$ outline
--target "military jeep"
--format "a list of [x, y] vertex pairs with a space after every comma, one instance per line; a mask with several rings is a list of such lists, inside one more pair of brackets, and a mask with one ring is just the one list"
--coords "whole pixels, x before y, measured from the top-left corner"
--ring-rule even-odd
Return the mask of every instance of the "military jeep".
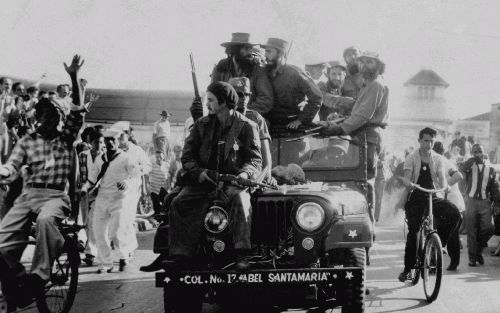
[[292, 308], [305, 309], [311, 312], [319, 312], [342, 305], [342, 312], [364, 312], [366, 255], [365, 248], [372, 245], [372, 233], [367, 196], [370, 187], [366, 182], [366, 140], [364, 132], [352, 137], [324, 137], [286, 132], [273, 134], [271, 146], [273, 165], [287, 166], [292, 163], [304, 170], [306, 182], [293, 185], [279, 185], [278, 190], [258, 189], [252, 193], [252, 239], [251, 270], [238, 272], [234, 268], [234, 258], [227, 211], [217, 205], [210, 208], [205, 219], [206, 236], [200, 247], [200, 267], [190, 271], [174, 272], [157, 272], [155, 285], [164, 289], [165, 312], [200, 312], [202, 302], [216, 303], [224, 312], [277, 312]]

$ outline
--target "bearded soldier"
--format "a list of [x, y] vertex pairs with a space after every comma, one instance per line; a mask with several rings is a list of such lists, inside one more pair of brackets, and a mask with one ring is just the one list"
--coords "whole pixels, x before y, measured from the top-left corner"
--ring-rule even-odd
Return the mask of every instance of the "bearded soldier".
[[306, 72], [295, 66], [286, 64], [286, 60], [289, 44], [287, 41], [277, 38], [269, 38], [266, 44], [260, 46], [264, 47], [267, 64], [268, 73], [274, 90], [274, 99], [275, 103], [272, 110], [267, 114], [272, 124], [286, 124], [288, 128], [296, 129], [303, 124], [310, 124], [321, 107], [322, 101], [322, 96], [321, 92], [312, 79]]
[[250, 43], [250, 34], [246, 33], [232, 33], [232, 41], [223, 43], [220, 45], [226, 48], [226, 53], [228, 57], [219, 61], [219, 62], [214, 68], [211, 76], [212, 82], [222, 81], [227, 82], [234, 77], [245, 77], [249, 78], [252, 92], [250, 102], [248, 105], [249, 108], [256, 111], [261, 114], [269, 113], [273, 105], [273, 90], [270, 82], [266, 74], [262, 59], [255, 48], [256, 44]]
[[[378, 76], [384, 73], [385, 65], [376, 53], [366, 52], [359, 57], [360, 73], [363, 78], [365, 86], [360, 92], [358, 97], [354, 105], [350, 116], [342, 124], [328, 124], [328, 127], [322, 130], [322, 134], [331, 136], [348, 134], [353, 134], [362, 129], [366, 131], [367, 141], [367, 177], [368, 181], [372, 187], [372, 192], [369, 193], [373, 205], [373, 191], [374, 179], [376, 175], [376, 167], [378, 160], [378, 156], [381, 150], [381, 132], [387, 119], [388, 99], [388, 88], [384, 86], [377, 80]], [[373, 222], [373, 212], [371, 209], [370, 216]], [[322, 124], [326, 125], [324, 121]]]

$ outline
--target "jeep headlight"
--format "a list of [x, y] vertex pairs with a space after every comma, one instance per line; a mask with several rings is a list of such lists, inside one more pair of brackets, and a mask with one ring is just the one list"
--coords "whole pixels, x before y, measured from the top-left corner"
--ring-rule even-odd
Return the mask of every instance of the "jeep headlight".
[[314, 231], [321, 227], [325, 220], [325, 213], [323, 208], [319, 204], [312, 202], [308, 202], [301, 204], [297, 210], [296, 217], [297, 224], [304, 230], [310, 232]]
[[216, 234], [220, 233], [226, 229], [228, 225], [228, 215], [225, 210], [218, 206], [214, 205], [214, 206], [210, 207], [205, 217], [204, 224], [206, 230], [212, 233]]

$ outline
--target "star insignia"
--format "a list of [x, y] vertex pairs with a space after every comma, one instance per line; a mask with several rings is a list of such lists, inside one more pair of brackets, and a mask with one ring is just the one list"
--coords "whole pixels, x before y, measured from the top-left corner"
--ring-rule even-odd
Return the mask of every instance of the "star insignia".
[[348, 271], [346, 273], [346, 277], [345, 278], [350, 280], [354, 277], [353, 276], [352, 272]]
[[353, 240], [358, 235], [356, 230], [349, 230], [349, 232], [348, 236], [352, 238]]
[[164, 282], [168, 284], [171, 280], [169, 277], [166, 277], [164, 280]]

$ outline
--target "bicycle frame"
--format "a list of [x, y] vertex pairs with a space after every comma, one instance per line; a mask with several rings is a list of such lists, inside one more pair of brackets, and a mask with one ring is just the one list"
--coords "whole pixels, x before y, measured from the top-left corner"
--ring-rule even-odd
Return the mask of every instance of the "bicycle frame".
[[[74, 251], [72, 261], [77, 268], [80, 262], [78, 248], [78, 231], [82, 229], [83, 225], [61, 223], [58, 228], [64, 239], [64, 247], [61, 251], [67, 251], [71, 250]], [[44, 293], [42, 297], [36, 299], [37, 306], [41, 312], [50, 312], [47, 306], [46, 297], [52, 287], [59, 285], [57, 278], [52, 276], [53, 274], [57, 275], [58, 274], [65, 273], [64, 271], [69, 269], [63, 269], [63, 265], [59, 262], [59, 256], [53, 261], [57, 262], [58, 272], [56, 273], [52, 272], [51, 274], [51, 279], [45, 287]], [[0, 245], [1, 248], [10, 247], [18, 245], [32, 245], [36, 244], [36, 240], [19, 240], [10, 242]], [[18, 304], [3, 297], [3, 305], [9, 310]], [[29, 230], [23, 229], [18, 230], [2, 230], [0, 233], [14, 233], [18, 232], [29, 233]], [[75, 287], [71, 296], [71, 301], [66, 304], [68, 306], [63, 310], [69, 311], [73, 302], [74, 296], [76, 293], [76, 287]], [[65, 284], [66, 280], [61, 283]], [[77, 285], [77, 277], [75, 283]], [[0, 285], [4, 283], [0, 281]], [[2, 305], [1, 309], [5, 309]]]
[[[411, 281], [413, 285], [417, 284], [421, 274], [424, 284], [424, 290], [428, 302], [434, 301], [437, 297], [441, 283], [442, 267], [442, 246], [436, 231], [434, 228], [433, 205], [433, 194], [446, 191], [446, 188], [437, 190], [435, 189], [426, 189], [417, 185], [413, 185], [415, 188], [427, 193], [429, 198], [428, 207], [426, 212], [423, 217], [417, 234], [416, 257], [415, 264], [412, 268], [417, 271], [413, 273]], [[432, 283], [429, 283], [429, 276], [434, 274], [429, 275], [429, 271], [436, 274], [436, 282], [432, 290], [432, 292], [428, 290], [429, 284], [432, 286]], [[433, 246], [438, 248], [438, 254], [433, 258], [428, 255], [429, 251], [433, 251]]]

